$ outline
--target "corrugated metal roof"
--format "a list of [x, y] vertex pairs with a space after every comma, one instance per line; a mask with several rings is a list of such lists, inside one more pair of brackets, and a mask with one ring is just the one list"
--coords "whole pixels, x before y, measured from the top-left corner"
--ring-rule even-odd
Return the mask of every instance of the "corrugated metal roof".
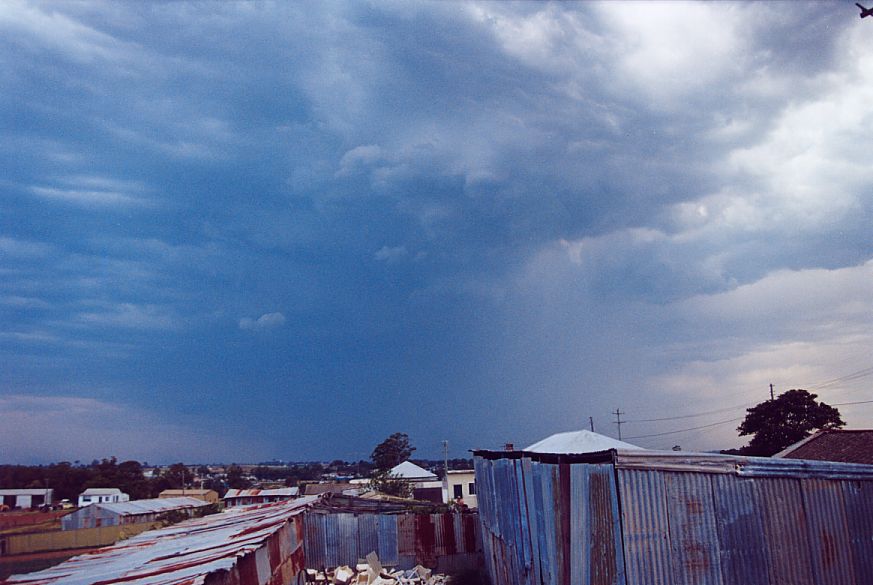
[[91, 496], [96, 495], [119, 495], [123, 492], [118, 488], [87, 488], [81, 495]]
[[285, 488], [263, 489], [229, 489], [225, 494], [224, 499], [229, 499], [245, 497], [292, 497], [297, 496], [299, 492], [299, 488], [295, 487], [289, 487]]
[[582, 453], [597, 452], [612, 449], [642, 449], [641, 447], [587, 430], [580, 430], [568, 432], [556, 433], [525, 448], [524, 451], [544, 453]]
[[438, 479], [436, 475], [429, 471], [409, 461], [405, 461], [393, 467], [390, 471], [391, 475], [402, 479], [413, 480], [434, 480]]
[[165, 512], [170, 510], [193, 507], [201, 507], [209, 505], [207, 502], [193, 497], [176, 497], [174, 498], [161, 498], [112, 503], [95, 503], [91, 505], [123, 516]]
[[312, 497], [228, 511], [185, 522], [164, 529], [150, 531], [94, 553], [78, 556], [56, 566], [39, 572], [9, 577], [8, 583], [36, 585], [83, 585], [124, 583], [128, 585], [203, 585], [208, 575], [233, 569], [251, 553], [255, 553], [252, 563], [246, 570], [253, 575], [245, 583], [266, 583], [276, 566], [300, 544], [295, 532], [265, 548], [269, 538], [286, 527], [289, 520], [302, 512], [318, 498]]

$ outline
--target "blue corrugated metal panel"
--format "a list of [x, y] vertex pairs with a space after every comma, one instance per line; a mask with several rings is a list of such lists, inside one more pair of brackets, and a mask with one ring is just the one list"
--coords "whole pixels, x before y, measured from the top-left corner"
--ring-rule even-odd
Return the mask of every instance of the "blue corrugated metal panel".
[[371, 552], [376, 552], [378, 555], [379, 533], [378, 535], [379, 516], [375, 514], [364, 514], [357, 517], [357, 548], [359, 557], [364, 558]]
[[519, 499], [516, 475], [516, 461], [508, 459], [500, 462], [500, 491], [507, 496], [500, 501], [502, 537], [505, 541], [507, 557], [510, 572], [518, 578], [523, 574], [520, 548], [521, 539], [519, 510]]
[[399, 564], [398, 541], [398, 533], [397, 522], [399, 515], [378, 515], [378, 525], [379, 533], [378, 552], [381, 562], [388, 566]]
[[574, 465], [571, 471], [571, 521], [570, 548], [574, 553], [571, 558], [571, 566], [570, 585], [590, 585], [591, 563], [591, 527], [592, 521], [588, 500], [590, 495], [589, 488], [589, 474], [587, 465]]
[[525, 544], [529, 551], [531, 561], [531, 584], [538, 585], [541, 583], [540, 558], [539, 544], [537, 536], [538, 532], [537, 509], [536, 497], [534, 483], [534, 477], [531, 460], [526, 458], [522, 460], [522, 469], [524, 485], [524, 502], [523, 502], [528, 529], [530, 533]]
[[354, 565], [361, 556], [357, 548], [358, 538], [358, 517], [349, 513], [331, 514], [337, 519], [338, 533], [337, 565]]
[[542, 529], [539, 535], [539, 547], [541, 552], [542, 566], [542, 576], [544, 585], [561, 585], [558, 580], [558, 574], [559, 568], [556, 536], [557, 532], [556, 508], [555, 503], [555, 487], [557, 470], [555, 465], [538, 463], [535, 467], [535, 473], [538, 472], [540, 485], [540, 498], [537, 512], [542, 514]]
[[522, 585], [532, 585], [532, 565], [531, 548], [529, 544], [531, 538], [529, 522], [527, 511], [525, 492], [526, 488], [525, 473], [525, 468], [522, 460], [514, 460], [515, 476], [515, 491], [517, 495], [516, 509], [518, 524], [518, 543], [516, 551], [520, 581]]
[[843, 483], [842, 487], [848, 526], [850, 546], [852, 551], [855, 580], [858, 585], [873, 583], [873, 520], [873, 482], [852, 481]]
[[673, 576], [672, 583], [676, 585], [722, 585], [719, 549], [710, 475], [698, 473], [676, 473], [664, 472], [669, 524]]
[[813, 568], [818, 583], [830, 585], [855, 585], [851, 547], [845, 546], [850, 540], [841, 486], [839, 482], [825, 479], [807, 479], [802, 481], [803, 499], [809, 524]]
[[324, 520], [324, 516], [310, 514], [305, 517], [304, 524], [305, 537], [304, 550], [307, 564], [311, 567], [318, 568], [327, 565], [325, 554], [325, 541]]
[[324, 553], [326, 566], [333, 567], [341, 564], [339, 553], [341, 546], [341, 539], [338, 514], [323, 515], [324, 521], [323, 527], [325, 538], [325, 549]]
[[764, 531], [768, 555], [768, 569], [771, 583], [782, 583], [794, 585], [812, 585], [814, 581], [810, 546], [808, 540], [808, 524], [802, 503], [800, 479], [769, 478], [759, 482], [759, 492], [764, 521]]
[[645, 470], [619, 470], [619, 477], [622, 511], [622, 519], [627, 582], [632, 585], [668, 585], [672, 582], [671, 559], [669, 539], [669, 523], [667, 514], [663, 476], [661, 472]]
[[739, 478], [723, 475], [712, 475], [711, 479], [713, 491], [720, 551], [720, 563], [722, 571], [722, 578], [725, 585], [769, 585], [766, 550], [768, 541], [764, 538], [763, 520], [757, 492], [757, 485], [759, 480]]

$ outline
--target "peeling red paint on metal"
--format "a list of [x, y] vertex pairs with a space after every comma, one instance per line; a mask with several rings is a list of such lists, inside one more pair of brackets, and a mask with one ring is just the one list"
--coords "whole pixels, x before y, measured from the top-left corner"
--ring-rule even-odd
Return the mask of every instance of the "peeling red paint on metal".
[[235, 534], [230, 538], [238, 538], [246, 535], [265, 530], [270, 528], [287, 522], [287, 518], [282, 518], [275, 521], [259, 524], [246, 528]]
[[239, 573], [240, 581], [241, 585], [257, 585], [259, 581], [258, 577], [256, 557], [255, 554], [248, 554], [240, 559], [237, 564], [237, 568]]
[[[440, 519], [442, 524], [443, 539], [443, 543], [445, 550], [444, 554], [449, 555], [453, 555], [457, 553], [457, 544], [455, 540], [455, 533], [454, 529], [456, 518], [456, 516], [449, 514], [443, 514]], [[460, 521], [462, 517], [457, 515], [457, 519]]]
[[279, 537], [281, 533], [275, 534], [269, 540], [267, 544], [268, 548], [268, 556], [271, 572], [275, 572], [281, 564], [282, 560], [282, 556], [280, 550]]
[[181, 570], [186, 569], [224, 558], [235, 556], [238, 551], [230, 551], [222, 555], [219, 555], [205, 559], [199, 559], [190, 561], [186, 563], [180, 563], [159, 568], [149, 572], [138, 572], [111, 579], [93, 582], [92, 585], [109, 585], [113, 583], [120, 583], [139, 580], [145, 578], [159, 575], [168, 574]]
[[434, 566], [436, 559], [436, 541], [435, 528], [431, 514], [417, 514], [415, 517], [415, 553], [418, 561], [425, 566]]

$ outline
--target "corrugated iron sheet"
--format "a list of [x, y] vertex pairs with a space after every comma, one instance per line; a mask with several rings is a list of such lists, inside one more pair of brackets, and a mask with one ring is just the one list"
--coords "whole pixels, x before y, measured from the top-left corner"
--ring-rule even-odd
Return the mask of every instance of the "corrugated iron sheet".
[[24, 575], [10, 577], [7, 582], [34, 585], [92, 585], [96, 583], [103, 585], [204, 585], [208, 579], [209, 585], [266, 585], [270, 583], [288, 583], [303, 567], [303, 548], [299, 546], [300, 536], [299, 516], [315, 498], [305, 498], [292, 502], [284, 502], [222, 513], [184, 522], [161, 530], [150, 531], [94, 553], [78, 556], [49, 569]]
[[873, 582], [873, 466], [690, 454], [632, 452], [573, 456], [523, 453], [497, 454], [485, 452], [474, 459], [485, 562], [493, 583], [512, 585], [814, 585], [867, 585]]
[[720, 475], [711, 477], [717, 523], [722, 575], [725, 584], [769, 585], [767, 550], [767, 542], [764, 536], [763, 517], [760, 511], [757, 480]]
[[310, 514], [306, 516], [305, 545], [307, 563], [314, 568], [353, 565], [371, 552], [377, 552], [383, 565], [407, 569], [419, 564], [431, 567], [450, 565], [473, 567], [479, 564], [469, 565], [470, 559], [478, 559], [481, 555], [477, 515], [472, 513], [423, 514], [419, 513], [396, 514], [346, 513]]

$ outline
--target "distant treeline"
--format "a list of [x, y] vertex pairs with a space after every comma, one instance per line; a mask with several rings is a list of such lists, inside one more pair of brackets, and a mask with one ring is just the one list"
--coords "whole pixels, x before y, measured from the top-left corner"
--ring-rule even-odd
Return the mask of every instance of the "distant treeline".
[[[369, 461], [348, 462], [336, 460], [328, 464], [316, 463], [289, 464], [281, 466], [271, 465], [259, 465], [246, 474], [240, 466], [233, 464], [227, 467], [225, 475], [212, 475], [206, 466], [189, 467], [182, 463], [177, 463], [158, 471], [154, 477], [145, 477], [142, 463], [132, 460], [119, 462], [113, 457], [88, 464], [61, 462], [43, 466], [0, 465], [0, 489], [53, 488], [55, 500], [68, 499], [74, 502], [84, 490], [91, 487], [116, 487], [134, 499], [155, 498], [165, 489], [178, 489], [184, 487], [201, 487], [217, 491], [222, 497], [228, 488], [244, 488], [252, 486], [252, 479], [281, 483], [287, 486], [337, 477], [369, 477], [375, 466]], [[443, 461], [415, 459], [416, 464], [436, 471], [442, 476]], [[449, 469], [472, 469], [472, 459], [450, 459]]]
[[163, 477], [150, 480], [144, 476], [141, 464], [136, 461], [126, 461], [119, 463], [113, 458], [93, 462], [89, 465], [75, 465], [69, 462], [62, 462], [44, 466], [0, 465], [0, 488], [7, 489], [30, 488], [50, 488], [54, 490], [54, 500], [69, 499], [74, 502], [79, 494], [89, 487], [116, 487], [129, 494], [132, 499], [156, 497], [159, 492], [170, 487], [168, 479]]

